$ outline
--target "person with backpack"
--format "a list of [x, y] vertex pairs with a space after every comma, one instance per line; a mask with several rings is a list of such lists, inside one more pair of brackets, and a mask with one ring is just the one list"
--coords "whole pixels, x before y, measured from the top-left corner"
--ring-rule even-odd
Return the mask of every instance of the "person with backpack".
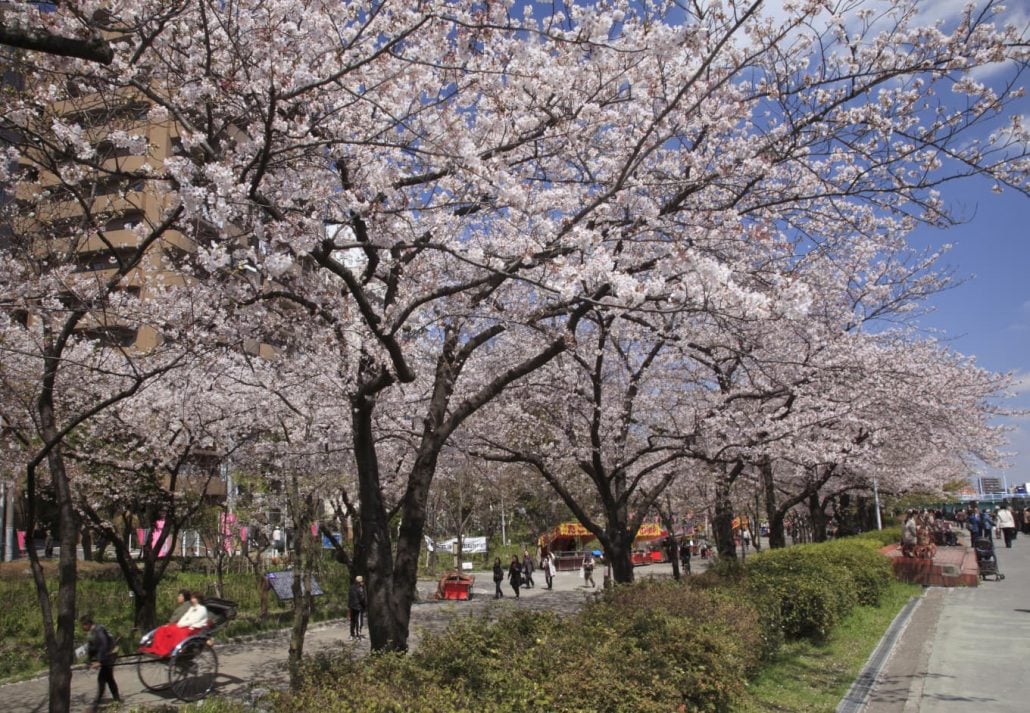
[[119, 703], [120, 699], [118, 687], [113, 676], [113, 667], [117, 656], [114, 639], [103, 626], [94, 622], [91, 614], [84, 614], [80, 619], [80, 626], [87, 635], [86, 655], [91, 668], [99, 668], [97, 683], [97, 693], [90, 710], [95, 712], [98, 708], [106, 686], [109, 690], [114, 701]]

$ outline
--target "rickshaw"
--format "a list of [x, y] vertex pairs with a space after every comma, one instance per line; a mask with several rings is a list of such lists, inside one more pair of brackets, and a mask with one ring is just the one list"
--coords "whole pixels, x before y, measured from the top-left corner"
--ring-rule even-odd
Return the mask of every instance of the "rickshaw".
[[[214, 635], [236, 617], [237, 605], [232, 601], [214, 598], [206, 598], [204, 604], [209, 614], [209, 624], [178, 643], [168, 655], [161, 656], [141, 650], [135, 654], [135, 660], [120, 661], [121, 666], [136, 663], [138, 679], [148, 691], [157, 692], [169, 690], [178, 699], [185, 702], [197, 701], [208, 695], [213, 689], [218, 672], [218, 659], [214, 649]], [[144, 635], [139, 642], [140, 649], [148, 647], [153, 641], [156, 629]]]

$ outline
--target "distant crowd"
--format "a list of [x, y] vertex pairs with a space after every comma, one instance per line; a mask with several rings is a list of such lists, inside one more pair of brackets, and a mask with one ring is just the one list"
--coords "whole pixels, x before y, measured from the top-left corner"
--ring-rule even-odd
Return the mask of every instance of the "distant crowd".
[[981, 539], [1003, 538], [1006, 547], [1011, 548], [1020, 531], [1030, 536], [1030, 509], [1024, 508], [1012, 509], [1007, 501], [1003, 501], [996, 509], [988, 507], [981, 510], [977, 504], [949, 513], [938, 510], [907, 510], [903, 520], [901, 545], [903, 556], [922, 558], [932, 558], [938, 546], [953, 546], [958, 544], [958, 531], [963, 530], [969, 533], [971, 542]]

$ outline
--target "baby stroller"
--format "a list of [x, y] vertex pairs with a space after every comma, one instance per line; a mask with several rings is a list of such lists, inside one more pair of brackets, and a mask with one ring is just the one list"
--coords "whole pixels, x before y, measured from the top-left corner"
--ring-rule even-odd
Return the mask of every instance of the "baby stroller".
[[992, 575], [996, 581], [1000, 581], [1004, 579], [1004, 574], [999, 572], [997, 560], [992, 539], [988, 537], [977, 537], [974, 541], [974, 546], [981, 579], [985, 580]]

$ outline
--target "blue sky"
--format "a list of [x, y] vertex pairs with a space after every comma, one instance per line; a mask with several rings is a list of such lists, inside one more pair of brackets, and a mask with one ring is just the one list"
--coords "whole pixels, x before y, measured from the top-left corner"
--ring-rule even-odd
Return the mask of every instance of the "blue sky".
[[[1017, 377], [1015, 395], [1003, 404], [1009, 408], [1030, 410], [1030, 199], [1012, 189], [994, 194], [991, 180], [971, 179], [947, 185], [942, 191], [942, 198], [964, 222], [946, 230], [920, 228], [912, 238], [919, 245], [953, 245], [943, 262], [962, 283], [930, 299], [931, 313], [919, 319], [918, 324], [959, 353], [974, 357], [981, 367], [998, 372], [1011, 372]], [[1015, 430], [1010, 434], [1011, 468], [999, 471], [987, 467], [984, 474], [1004, 477], [1009, 485], [1030, 481], [1030, 415], [1004, 419]], [[937, 0], [918, 3], [919, 24], [942, 23], [945, 28], [954, 24], [969, 0]], [[1005, 12], [998, 16], [999, 24], [1011, 23], [1025, 35], [1030, 24], [1030, 2], [1008, 2]], [[995, 64], [987, 70], [978, 72], [978, 79], [995, 85], [1013, 67]], [[1010, 108], [1024, 119], [1024, 125], [1030, 125], [1030, 98], [1024, 97]], [[767, 0], [762, 11], [778, 19], [784, 18], [783, 0]], [[885, 13], [896, 4], [891, 0], [869, 0], [864, 6]], [[537, 17], [550, 13], [550, 2], [537, 2]], [[578, 4], [588, 5], [590, 0], [572, 0]], [[974, 0], [980, 8], [987, 0]]]
[[[966, 223], [946, 230], [921, 229], [916, 237], [934, 244], [951, 243], [953, 248], [944, 261], [965, 282], [932, 298], [933, 312], [918, 321], [921, 326], [943, 332], [947, 342], [956, 351], [975, 357], [980, 366], [997, 372], [1014, 372], [1018, 379], [1016, 396], [1005, 403], [1010, 408], [1030, 409], [1030, 199], [1010, 189], [998, 195], [992, 192], [990, 181], [972, 180], [951, 186], [945, 194], [949, 204], [969, 219]], [[1004, 476], [1009, 485], [1030, 481], [1030, 416], [1005, 419], [1015, 430], [1010, 436], [1011, 468], [991, 474]], [[1022, 99], [1020, 109], [1024, 116], [1030, 114], [1030, 99]]]

